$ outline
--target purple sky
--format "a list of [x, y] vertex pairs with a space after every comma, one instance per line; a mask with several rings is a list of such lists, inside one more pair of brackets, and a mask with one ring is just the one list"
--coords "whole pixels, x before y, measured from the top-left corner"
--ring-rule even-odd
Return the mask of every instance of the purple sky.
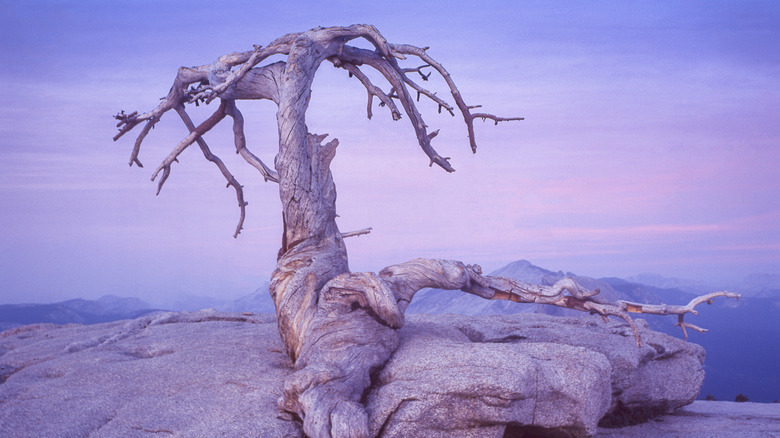
[[[183, 293], [234, 298], [251, 292], [270, 276], [280, 242], [281, 224], [278, 190], [235, 155], [227, 125], [205, 137], [244, 185], [249, 207], [244, 232], [236, 239], [231, 238], [238, 216], [234, 193], [196, 148], [184, 152], [159, 197], [149, 179], [155, 167], [187, 132], [177, 117], [165, 116], [145, 142], [140, 156], [144, 169], [127, 167], [134, 134], [113, 143], [115, 112], [152, 109], [168, 90], [178, 66], [208, 64], [224, 53], [247, 50], [287, 33], [319, 26], [372, 23], [392, 42], [423, 46], [450, 71], [467, 101], [499, 115], [526, 117], [522, 123], [477, 125], [478, 154], [471, 155], [461, 119], [438, 115], [434, 104], [420, 103], [426, 123], [442, 132], [433, 142], [439, 152], [452, 158], [455, 174], [429, 167], [406, 118], [394, 123], [384, 108], [375, 107], [373, 121], [365, 118], [365, 91], [357, 81], [325, 64], [318, 74], [307, 124], [312, 132], [332, 134], [341, 141], [333, 166], [342, 232], [372, 226], [372, 235], [348, 239], [352, 270], [374, 270], [416, 257], [452, 258], [482, 265], [487, 272], [521, 258], [547, 268], [594, 276], [626, 276], [642, 272], [727, 283], [754, 272], [780, 273], [780, 2], [514, 2], [374, 2], [282, 2], [0, 1], [0, 72], [4, 93], [0, 110], [0, 302], [48, 302], [77, 297], [94, 298], [108, 293], [157, 301]], [[276, 150], [275, 107], [269, 102], [238, 103], [245, 115], [250, 149], [271, 164]], [[205, 118], [213, 108], [193, 112], [195, 118]], [[440, 81], [429, 84], [446, 96]]]

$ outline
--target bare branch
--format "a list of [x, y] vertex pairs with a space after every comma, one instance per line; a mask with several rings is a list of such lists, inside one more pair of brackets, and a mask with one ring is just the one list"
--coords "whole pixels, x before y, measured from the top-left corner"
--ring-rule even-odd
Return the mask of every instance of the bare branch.
[[372, 230], [371, 226], [366, 228], [354, 231], [341, 233], [342, 238], [345, 238], [369, 234]]
[[334, 66], [343, 68], [349, 72], [350, 76], [354, 76], [363, 84], [367, 91], [368, 96], [367, 107], [367, 118], [371, 119], [373, 115], [372, 108], [373, 97], [376, 96], [380, 99], [381, 103], [387, 106], [391, 113], [393, 120], [398, 120], [401, 118], [401, 114], [398, 110], [390, 95], [384, 93], [379, 87], [375, 86], [363, 72], [356, 66], [347, 62], [343, 62], [337, 58], [330, 58], [330, 59]]
[[521, 121], [525, 119], [522, 117], [508, 117], [510, 118], [500, 117], [486, 113], [477, 113], [469, 115], [472, 120], [477, 119], [481, 119], [484, 121], [487, 119], [493, 120], [496, 126], [499, 122], [510, 121]]
[[417, 102], [422, 94], [436, 103], [437, 103], [439, 107], [438, 111], [440, 114], [442, 108], [446, 109], [450, 115], [454, 116], [454, 108], [448, 103], [436, 95], [436, 93], [430, 91], [420, 86], [410, 79], [405, 73], [412, 71], [418, 71], [424, 81], [428, 81], [428, 79], [432, 73], [424, 75], [419, 70], [426, 67], [430, 67], [430, 65], [425, 65], [414, 69], [400, 69], [400, 71], [405, 74], [402, 75], [404, 82], [417, 91]]
[[427, 132], [427, 127], [407, 90], [403, 74], [395, 63], [381, 56], [376, 52], [370, 51], [349, 46], [344, 46], [342, 53], [337, 56], [341, 61], [358, 66], [365, 64], [370, 65], [385, 77], [391, 85], [403, 107], [413, 127], [420, 146], [431, 161], [431, 165], [436, 164], [449, 172], [453, 172], [454, 168], [450, 165], [448, 157], [442, 157], [431, 145], [431, 138]]
[[676, 325], [680, 327], [686, 339], [688, 338], [687, 334], [686, 327], [702, 333], [706, 332], [707, 330], [692, 324], [686, 323], [683, 319], [686, 314], [690, 313], [694, 315], [698, 315], [698, 311], [694, 308], [703, 303], [712, 304], [713, 300], [718, 297], [726, 297], [739, 299], [742, 295], [726, 291], [719, 291], [696, 297], [690, 301], [687, 305], [671, 305], [661, 304], [655, 305], [645, 304], [623, 301], [619, 301], [615, 304], [631, 313], [638, 313], [662, 315], [678, 315], [678, 322]]
[[129, 163], [131, 167], [134, 163], [140, 168], [144, 167], [138, 158], [140, 151], [140, 147], [142, 142], [148, 133], [154, 126], [158, 119], [152, 118], [147, 121], [147, 123], [143, 129], [137, 138], [136, 138]]
[[455, 102], [464, 117], [464, 121], [467, 126], [469, 139], [472, 151], [476, 153], [477, 146], [474, 133], [473, 122], [475, 118], [490, 119], [497, 123], [503, 121], [518, 121], [524, 119], [520, 117], [504, 118], [495, 116], [491, 114], [482, 113], [473, 115], [470, 111], [470, 107], [466, 105], [458, 89], [447, 70], [439, 63], [429, 56], [424, 49], [419, 48], [409, 45], [401, 45], [391, 44], [392, 49], [400, 53], [413, 55], [418, 57], [436, 70], [440, 74], [447, 84]]
[[359, 38], [363, 38], [372, 43], [377, 50], [378, 54], [387, 59], [394, 58], [401, 59], [405, 59], [404, 55], [395, 50], [393, 45], [388, 42], [374, 26], [362, 24], [358, 24], [347, 27], [336, 27], [328, 29], [334, 37], [341, 37], [346, 42], [352, 39]]
[[[240, 218], [233, 237], [236, 238], [243, 228], [243, 223], [245, 219], [245, 208], [248, 203], [244, 200], [243, 193], [243, 188], [229, 171], [222, 160], [217, 156], [212, 153], [202, 136], [198, 136], [196, 140], [202, 152], [207, 160], [214, 163], [219, 169], [227, 181], [228, 186], [232, 186], [235, 190], [240, 211]], [[193, 132], [197, 129], [182, 105], [175, 107], [175, 109], [189, 130]]]
[[223, 55], [218, 58], [217, 62], [230, 67], [241, 64], [243, 64], [250, 60], [251, 56], [255, 54], [262, 46], [255, 45], [253, 50], [249, 51], [239, 52], [234, 52], [229, 54]]
[[700, 331], [704, 329], [682, 321], [682, 317], [688, 313], [696, 314], [695, 307], [704, 302], [711, 303], [714, 298], [721, 297], [739, 298], [739, 294], [721, 291], [697, 297], [685, 306], [665, 305], [650, 305], [619, 301], [611, 303], [599, 296], [599, 290], [590, 291], [581, 287], [572, 278], [564, 278], [550, 286], [532, 284], [504, 277], [483, 276], [479, 265], [468, 265], [455, 261], [417, 259], [412, 261], [384, 268], [379, 274], [385, 281], [390, 283], [399, 300], [409, 303], [418, 290], [427, 287], [449, 290], [458, 289], [488, 299], [506, 300], [521, 303], [544, 304], [601, 315], [606, 320], [607, 315], [620, 318], [631, 328], [637, 345], [642, 346], [639, 330], [629, 313], [642, 313], [664, 315], [679, 315], [679, 323], [685, 335], [685, 327]]
[[246, 139], [244, 133], [244, 119], [233, 100], [227, 100], [226, 112], [234, 121], [233, 127], [236, 152], [242, 156], [248, 163], [260, 171], [265, 181], [279, 182], [279, 177], [276, 171], [272, 170], [256, 156], [250, 152], [246, 146]]
[[[720, 297], [739, 298], [739, 294], [723, 291], [715, 292], [694, 298], [685, 306], [663, 304], [653, 305], [636, 303], [619, 300], [614, 303], [609, 303], [598, 297], [599, 290], [585, 291], [570, 278], [564, 278], [552, 286], [543, 286], [526, 284], [520, 281], [501, 277], [485, 277], [490, 283], [490, 289], [496, 291], [492, 299], [504, 299], [517, 302], [547, 304], [572, 309], [597, 313], [603, 316], [612, 315], [623, 319], [632, 329], [638, 345], [642, 346], [638, 330], [631, 319], [628, 313], [640, 313], [662, 315], [678, 315], [678, 323], [687, 339], [686, 327], [699, 331], [705, 330], [699, 327], [683, 322], [683, 316], [688, 313], [697, 314], [695, 307], [700, 304], [706, 302], [711, 304], [714, 298]], [[563, 292], [569, 292], [570, 296], [563, 295]]]
[[[119, 132], [112, 139], [116, 141], [140, 123], [146, 121], [150, 121], [155, 124], [164, 113], [183, 103], [186, 98], [187, 92], [187, 87], [194, 82], [206, 81], [208, 78], [208, 66], [202, 66], [191, 68], [181, 67], [167, 96], [161, 99], [161, 103], [153, 110], [140, 115], [136, 111], [126, 116], [123, 110], [113, 117], [120, 121], [117, 125]], [[148, 133], [148, 129], [139, 136], [140, 140]], [[140, 147], [140, 141], [137, 140], [137, 147]]]
[[405, 74], [408, 73], [416, 72], [420, 75], [422, 80], [427, 82], [429, 78], [432, 73], [433, 72], [430, 72], [426, 75], [422, 73], [422, 69], [425, 68], [430, 67], [430, 65], [426, 64], [415, 68], [405, 68], [400, 71]]
[[[417, 92], [417, 101], [422, 94], [438, 104], [440, 113], [442, 108], [446, 109], [450, 114], [454, 116], [454, 108], [434, 93], [418, 85], [408, 77], [405, 73], [418, 72], [426, 82], [431, 74], [423, 75], [422, 69], [430, 66], [436, 70], [445, 80], [467, 126], [469, 140], [472, 151], [476, 152], [476, 144], [473, 122], [476, 118], [493, 120], [495, 122], [523, 120], [519, 117], [505, 118], [486, 113], [471, 114], [471, 110], [477, 107], [466, 105], [462, 98], [458, 89], [443, 66], [428, 56], [425, 50], [413, 46], [389, 44], [391, 51], [403, 54], [412, 54], [425, 61], [426, 65], [410, 69], [401, 69], [393, 57], [384, 57], [377, 53], [349, 46], [345, 46], [338, 58], [344, 65], [350, 64], [356, 67], [365, 64], [370, 65], [382, 74], [392, 86], [391, 93], [385, 96], [390, 98], [397, 97], [402, 104], [415, 130], [420, 146], [431, 160], [431, 165], [435, 163], [450, 172], [454, 170], [449, 163], [448, 158], [440, 156], [431, 145], [430, 140], [434, 137], [427, 133], [427, 127], [409, 94], [406, 84]], [[372, 92], [372, 86], [364, 75], [359, 75], [351, 70], [369, 91], [369, 104], [368, 113], [371, 118], [371, 101], [373, 95], [383, 96]], [[382, 103], [387, 104], [384, 98]], [[393, 95], [394, 90], [398, 95]]]
[[[216, 112], [198, 126], [191, 128], [188, 124], [188, 129], [190, 129], [190, 134], [181, 141], [171, 152], [153, 174], [152, 181], [154, 181], [160, 171], [164, 171], [163, 177], [158, 186], [158, 195], [170, 171], [170, 166], [185, 149], [193, 143], [197, 141], [200, 137], [211, 129], [225, 117], [226, 113], [226, 102], [222, 101]], [[183, 106], [179, 105], [175, 107], [177, 111]]]
[[271, 56], [278, 54], [288, 54], [293, 43], [300, 33], [291, 33], [275, 40], [268, 46], [264, 47], [256, 45], [252, 52], [245, 52], [244, 54], [251, 53], [243, 63], [239, 62], [244, 58], [241, 56], [237, 56], [234, 63], [224, 62], [224, 70], [228, 70], [232, 67], [241, 63], [241, 68], [231, 71], [217, 84], [212, 80], [210, 86], [204, 88], [199, 94], [204, 98], [206, 103], [209, 103], [239, 81], [254, 67], [259, 63]]

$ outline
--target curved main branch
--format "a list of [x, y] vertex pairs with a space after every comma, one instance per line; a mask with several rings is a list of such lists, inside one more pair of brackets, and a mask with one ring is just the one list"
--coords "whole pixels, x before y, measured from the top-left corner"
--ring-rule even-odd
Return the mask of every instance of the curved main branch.
[[694, 298], [687, 305], [647, 304], [636, 303], [620, 300], [611, 303], [601, 297], [598, 289], [591, 291], [583, 288], [570, 278], [563, 278], [551, 286], [536, 285], [504, 277], [483, 276], [479, 265], [466, 265], [460, 262], [422, 259], [386, 268], [379, 274], [394, 285], [399, 300], [408, 303], [416, 292], [425, 287], [452, 290], [458, 289], [488, 299], [508, 300], [513, 302], [543, 304], [598, 314], [604, 317], [613, 316], [623, 319], [631, 328], [638, 346], [643, 344], [638, 330], [629, 313], [639, 313], [661, 315], [678, 315], [678, 324], [687, 340], [686, 327], [702, 332], [706, 330], [691, 324], [684, 322], [684, 315], [689, 314], [697, 315], [696, 306], [705, 303], [711, 304], [716, 297], [739, 298], [740, 294], [724, 291], [714, 292]]

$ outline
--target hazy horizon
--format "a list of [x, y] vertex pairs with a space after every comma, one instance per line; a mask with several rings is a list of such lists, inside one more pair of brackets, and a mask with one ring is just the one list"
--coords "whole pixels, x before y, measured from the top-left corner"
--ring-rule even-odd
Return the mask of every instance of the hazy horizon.
[[[97, 300], [108, 297], [125, 298], [138, 298], [155, 307], [165, 308], [175, 303], [190, 305], [200, 299], [210, 299], [223, 300], [227, 303], [252, 295], [257, 292], [268, 287], [271, 278], [263, 279], [249, 291], [236, 290], [231, 294], [225, 294], [217, 290], [210, 292], [206, 289], [192, 292], [181, 291], [163, 295], [144, 293], [140, 295], [119, 295], [112, 293], [98, 293], [85, 296], [77, 295], [60, 297], [52, 301], [13, 301], [9, 302], [3, 301], [0, 304], [47, 304], [77, 299]], [[626, 276], [605, 275], [601, 276], [593, 276], [583, 272], [574, 272], [564, 269], [549, 269], [545, 266], [540, 266], [528, 261], [535, 266], [553, 272], [561, 272], [598, 279], [617, 278], [650, 286], [657, 286], [648, 281], [648, 277], [657, 280], [679, 281], [690, 286], [711, 286], [713, 291], [728, 288], [739, 291], [747, 296], [752, 296], [757, 290], [750, 292], [739, 290], [739, 285], [754, 276], [761, 276], [770, 275], [777, 278], [776, 274], [760, 273], [754, 273], [729, 284], [714, 282], [706, 282], [700, 279], [675, 277], [667, 277], [657, 273], [649, 272], [644, 272]], [[527, 260], [520, 259], [494, 269], [484, 270], [485, 274], [490, 274], [503, 268], [510, 264]], [[679, 304], [670, 302], [668, 304]], [[685, 293], [693, 293], [689, 291]]]
[[[148, 299], [186, 294], [235, 298], [252, 292], [270, 277], [282, 237], [278, 189], [236, 156], [227, 124], [205, 138], [243, 185], [248, 204], [244, 232], [236, 239], [231, 238], [239, 215], [234, 194], [214, 166], [194, 148], [183, 153], [159, 197], [150, 174], [187, 131], [176, 117], [166, 114], [141, 147], [142, 169], [126, 166], [138, 128], [114, 144], [116, 112], [150, 111], [168, 90], [179, 66], [206, 65], [225, 53], [248, 50], [284, 34], [330, 25], [374, 24], [390, 42], [422, 46], [447, 68], [468, 103], [500, 116], [523, 116], [524, 122], [476, 124], [478, 153], [471, 154], [461, 116], [438, 115], [434, 104], [419, 103], [430, 130], [442, 129], [432, 144], [457, 170], [453, 175], [429, 166], [405, 117], [396, 123], [375, 101], [373, 120], [366, 120], [366, 90], [345, 72], [323, 64], [316, 77], [307, 124], [312, 133], [327, 133], [341, 141], [332, 168], [338, 194], [339, 226], [343, 232], [372, 226], [372, 234], [346, 240], [353, 271], [375, 270], [417, 257], [444, 258], [479, 264], [488, 273], [521, 258], [552, 271], [562, 270], [593, 277], [629, 277], [643, 272], [726, 285], [753, 273], [780, 274], [780, 52], [780, 2], [735, 2], [570, 3], [489, 1], [452, 7], [450, 2], [287, 2], [194, 2], [0, 1], [0, 43], [6, 60], [0, 67], [7, 94], [0, 108], [0, 137], [4, 155], [0, 165], [0, 303], [38, 303], [113, 295]], [[271, 102], [238, 102], [245, 116], [250, 150], [271, 164], [277, 148], [275, 108]], [[214, 111], [214, 104], [191, 111], [196, 123]], [[424, 83], [447, 97], [439, 80]]]

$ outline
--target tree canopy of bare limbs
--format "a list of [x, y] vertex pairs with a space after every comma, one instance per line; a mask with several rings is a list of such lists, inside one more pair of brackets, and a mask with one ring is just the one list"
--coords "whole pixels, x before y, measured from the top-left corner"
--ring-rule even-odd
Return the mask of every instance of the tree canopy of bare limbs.
[[[519, 120], [476, 111], [477, 106], [467, 105], [446, 68], [426, 52], [428, 48], [388, 42], [372, 25], [354, 25], [347, 27], [328, 27], [284, 35], [265, 46], [254, 46], [253, 50], [225, 55], [208, 65], [179, 69], [169, 92], [155, 109], [142, 114], [119, 112], [116, 140], [136, 126], [143, 125], [131, 153], [130, 164], [142, 167], [139, 157], [140, 146], [152, 127], [171, 109], [176, 112], [190, 131], [153, 172], [160, 191], [180, 153], [196, 143], [206, 159], [214, 163], [236, 193], [241, 215], [234, 235], [241, 231], [245, 216], [243, 188], [218, 156], [214, 154], [202, 136], [228, 116], [232, 121], [235, 150], [268, 181], [278, 184], [284, 229], [276, 267], [271, 276], [270, 293], [275, 303], [279, 332], [296, 371], [286, 380], [279, 407], [302, 418], [305, 433], [311, 437], [368, 437], [367, 414], [361, 400], [374, 372], [382, 368], [400, 343], [396, 330], [404, 324], [404, 312], [415, 293], [425, 287], [459, 290], [485, 298], [547, 304], [621, 319], [632, 328], [638, 345], [643, 341], [629, 313], [677, 314], [682, 330], [705, 330], [683, 321], [684, 314], [696, 314], [695, 306], [720, 296], [739, 297], [726, 291], [700, 296], [683, 306], [651, 305], [621, 301], [607, 302], [594, 291], [585, 290], [568, 278], [550, 286], [534, 285], [511, 279], [483, 275], [479, 266], [446, 260], [418, 259], [383, 268], [379, 273], [350, 272], [344, 238], [369, 231], [340, 232], [336, 223], [336, 191], [329, 166], [339, 144], [336, 139], [324, 142], [326, 136], [309, 133], [305, 121], [315, 73], [324, 61], [356, 78], [367, 92], [367, 116], [371, 119], [374, 99], [397, 121], [404, 116], [412, 124], [419, 146], [430, 161], [449, 172], [454, 171], [449, 161], [431, 145], [438, 131], [430, 131], [415, 103], [421, 98], [429, 99], [451, 115], [460, 114], [466, 126], [471, 149], [476, 152], [474, 121], [490, 120], [496, 123]], [[271, 168], [248, 149], [243, 118], [236, 101], [266, 99], [276, 103], [279, 137], [278, 152]], [[196, 126], [185, 109], [186, 104], [209, 103], [216, 99], [220, 102], [212, 115]], [[433, 74], [442, 76], [453, 104], [419, 84]], [[387, 82], [375, 85], [365, 72], [372, 68]], [[360, 39], [371, 43], [373, 51], [347, 44]], [[264, 61], [275, 55], [284, 55], [284, 61], [269, 63]], [[403, 68], [400, 63], [411, 60], [416, 64]]]

